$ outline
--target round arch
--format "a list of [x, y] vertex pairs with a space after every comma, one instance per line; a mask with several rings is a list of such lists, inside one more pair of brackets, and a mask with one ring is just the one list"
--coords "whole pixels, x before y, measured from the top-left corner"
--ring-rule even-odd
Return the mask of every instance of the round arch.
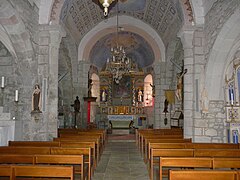
[[240, 48], [240, 10], [238, 9], [230, 18], [225, 24], [221, 30], [215, 42], [211, 52], [209, 60], [206, 67], [206, 86], [209, 93], [209, 99], [220, 100], [224, 99], [223, 98], [224, 76], [226, 69], [227, 65], [229, 64], [233, 57], [235, 52]]
[[[137, 19], [129, 16], [123, 15], [119, 17], [120, 26], [124, 28], [124, 32], [125, 31], [133, 32], [143, 37], [149, 44], [153, 50], [155, 56], [155, 60], [162, 62], [166, 61], [165, 60], [165, 46], [163, 42], [155, 30], [145, 23], [140, 20]], [[83, 60], [87, 60], [89, 59], [90, 51], [94, 45], [99, 39], [112, 32], [116, 31], [116, 17], [112, 17], [107, 20], [108, 21], [103, 21], [100, 23], [90, 31], [84, 37], [81, 41], [78, 47], [78, 59], [79, 61]], [[130, 24], [132, 25], [127, 25]]]

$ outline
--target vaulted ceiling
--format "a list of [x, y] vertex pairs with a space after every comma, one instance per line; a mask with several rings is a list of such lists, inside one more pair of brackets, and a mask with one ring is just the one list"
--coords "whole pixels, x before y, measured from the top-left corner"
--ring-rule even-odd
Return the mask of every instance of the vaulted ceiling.
[[[155, 30], [162, 40], [166, 47], [175, 37], [183, 23], [183, 15], [181, 5], [179, 1], [171, 0], [119, 0], [119, 16], [124, 15], [132, 17], [143, 22]], [[111, 9], [107, 18], [104, 17], [103, 13], [103, 9], [91, 0], [69, 0], [64, 3], [61, 15], [61, 19], [71, 35], [75, 40], [77, 47], [85, 35], [93, 28], [98, 26], [102, 21], [107, 22], [109, 18], [116, 16], [117, 13], [116, 6]], [[141, 67], [145, 67], [151, 65], [155, 59], [153, 51], [148, 42], [137, 33], [126, 31], [127, 26], [132, 26], [131, 22], [122, 26], [121, 25], [121, 21], [119, 21], [119, 25], [121, 28], [119, 34], [119, 39], [122, 39], [125, 43], [128, 55], [136, 60]], [[109, 44], [116, 35], [116, 29], [112, 27], [112, 31], [103, 37], [99, 38], [90, 51], [89, 60], [95, 65], [100, 68], [105, 64], [106, 58], [110, 55]], [[182, 0], [187, 2], [189, 0]]]

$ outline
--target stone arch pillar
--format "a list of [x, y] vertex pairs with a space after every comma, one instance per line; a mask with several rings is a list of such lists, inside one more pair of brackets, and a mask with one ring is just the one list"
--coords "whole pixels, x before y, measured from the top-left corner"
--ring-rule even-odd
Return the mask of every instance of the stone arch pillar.
[[64, 31], [60, 25], [54, 25], [52, 26], [43, 26], [43, 31], [48, 31], [49, 33], [49, 52], [48, 67], [42, 67], [48, 69], [47, 74], [42, 74], [43, 78], [47, 78], [48, 79], [47, 94], [46, 106], [47, 114], [47, 118], [44, 120], [47, 121], [47, 125], [48, 139], [51, 139], [51, 137], [56, 137], [57, 135], [58, 121], [58, 62], [59, 50], [61, 39], [64, 35]]
[[184, 69], [187, 69], [187, 72], [184, 76], [184, 98], [183, 102], [184, 106], [183, 108], [184, 118], [184, 137], [187, 138], [193, 138], [194, 134], [194, 128], [193, 113], [194, 109], [193, 105], [194, 87], [194, 64], [193, 39], [194, 29], [190, 28], [186, 28], [188, 29], [182, 29], [181, 33], [179, 35], [181, 39], [183, 45], [184, 53]]

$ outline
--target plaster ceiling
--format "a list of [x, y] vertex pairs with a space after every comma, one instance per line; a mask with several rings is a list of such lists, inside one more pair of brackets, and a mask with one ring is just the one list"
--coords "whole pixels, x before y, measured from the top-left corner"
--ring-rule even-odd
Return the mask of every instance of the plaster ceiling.
[[[169, 42], [175, 38], [177, 33], [182, 25], [183, 21], [183, 17], [179, 1], [169, 0], [119, 0], [119, 15], [125, 15], [133, 17], [142, 21], [154, 29], [161, 38], [166, 47]], [[61, 19], [71, 35], [76, 41], [76, 45], [78, 46], [81, 40], [93, 27], [98, 26], [99, 23], [106, 20], [103, 14], [103, 10], [95, 3], [90, 0], [69, 0], [64, 3], [61, 15]], [[134, 48], [130, 48], [127, 54], [135, 59], [142, 68], [150, 65], [155, 61], [153, 52], [149, 45], [144, 38], [135, 33], [124, 31], [124, 29], [120, 33], [127, 42], [133, 43]], [[109, 54], [109, 46], [106, 42], [110, 42], [112, 38], [116, 37], [114, 30], [104, 37], [99, 39], [91, 51], [89, 59], [94, 65], [101, 68], [106, 61], [106, 59]], [[116, 4], [109, 12], [108, 17], [116, 16]], [[121, 27], [121, 22], [119, 22], [119, 26]]]

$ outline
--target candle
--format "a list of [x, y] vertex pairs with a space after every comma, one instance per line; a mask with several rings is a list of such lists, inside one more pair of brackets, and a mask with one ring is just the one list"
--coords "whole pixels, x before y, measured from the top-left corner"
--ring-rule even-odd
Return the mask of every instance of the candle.
[[231, 105], [233, 105], [233, 93], [231, 93]]
[[63, 100], [61, 100], [61, 104], [63, 107]]
[[4, 80], [5, 80], [4, 76], [2, 76], [1, 81], [1, 88], [4, 88]]
[[17, 103], [18, 99], [18, 90], [16, 90], [15, 93], [15, 100]]

